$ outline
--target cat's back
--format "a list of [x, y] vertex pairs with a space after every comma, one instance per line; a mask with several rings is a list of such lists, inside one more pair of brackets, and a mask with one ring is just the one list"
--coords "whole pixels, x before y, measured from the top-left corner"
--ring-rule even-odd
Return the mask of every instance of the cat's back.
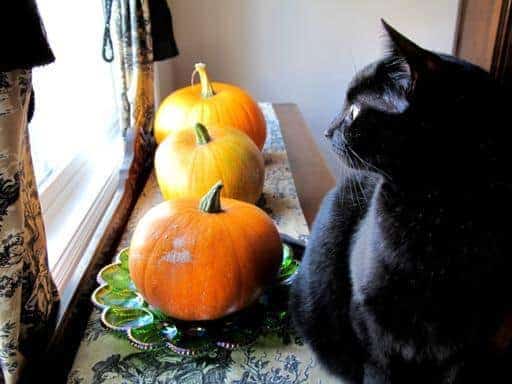
[[353, 291], [352, 304], [352, 318], [354, 327], [359, 336], [368, 347], [371, 355], [394, 359], [406, 364], [412, 360], [440, 363], [455, 355], [463, 345], [473, 348], [482, 347], [493, 334], [505, 308], [507, 279], [505, 275], [511, 268], [503, 252], [506, 247], [504, 234], [496, 231], [498, 223], [489, 221], [490, 215], [479, 217], [469, 207], [481, 201], [475, 196], [466, 203], [455, 204], [451, 201], [434, 200], [420, 204], [407, 204], [403, 197], [394, 201], [391, 193], [386, 193], [386, 184], [380, 183], [353, 238], [350, 255], [350, 268]]

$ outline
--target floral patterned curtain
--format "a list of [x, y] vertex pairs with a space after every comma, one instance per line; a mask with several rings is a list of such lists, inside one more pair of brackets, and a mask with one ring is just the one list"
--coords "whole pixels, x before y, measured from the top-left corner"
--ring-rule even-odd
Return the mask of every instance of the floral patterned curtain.
[[[142, 130], [152, 134], [152, 127], [154, 111], [154, 79], [153, 64], [154, 58], [152, 44], [152, 19], [150, 15], [152, 4], [161, 2], [153, 0], [106, 0], [105, 5], [107, 18], [103, 56], [105, 60], [114, 62], [115, 79], [119, 97], [120, 125], [124, 135], [129, 139], [130, 130], [135, 131]], [[171, 36], [167, 36], [168, 40], [174, 44]], [[109, 27], [112, 20], [113, 30]]]
[[[106, 61], [112, 61], [118, 100], [119, 123], [125, 140], [125, 153], [121, 173], [138, 174], [141, 173], [137, 166], [145, 163], [140, 157], [152, 158], [148, 153], [152, 152], [154, 147], [153, 132], [153, 119], [155, 110], [154, 99], [154, 73], [150, 14], [147, 0], [105, 0], [106, 26], [103, 56]], [[127, 180], [137, 180], [137, 177], [128, 177]], [[126, 179], [123, 174], [120, 179]]]
[[0, 367], [0, 383], [16, 383], [20, 377], [24, 366], [38, 355], [46, 345], [54, 325], [58, 301], [58, 294], [48, 270], [45, 234], [40, 205], [34, 177], [28, 133], [28, 113], [32, 89], [30, 69], [17, 69], [6, 72], [0, 72]]

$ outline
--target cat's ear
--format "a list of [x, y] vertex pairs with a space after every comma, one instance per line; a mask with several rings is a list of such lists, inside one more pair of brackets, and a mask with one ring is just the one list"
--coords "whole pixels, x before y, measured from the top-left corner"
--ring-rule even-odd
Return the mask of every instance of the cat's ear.
[[381, 19], [381, 21], [387, 33], [389, 40], [391, 55], [397, 57], [404, 59], [409, 71], [414, 79], [418, 78], [421, 74], [436, 72], [441, 68], [442, 62], [441, 58], [434, 53], [422, 48], [407, 38], [388, 24], [385, 20]]

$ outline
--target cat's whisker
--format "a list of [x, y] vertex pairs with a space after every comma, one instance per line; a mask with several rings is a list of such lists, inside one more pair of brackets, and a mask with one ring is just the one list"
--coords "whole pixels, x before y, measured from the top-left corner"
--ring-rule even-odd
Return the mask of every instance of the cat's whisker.
[[[347, 161], [349, 165], [353, 170], [353, 172], [357, 172], [357, 169], [363, 169], [363, 171], [371, 172], [368, 162], [363, 161], [353, 150], [349, 150], [357, 157], [352, 158], [349, 153], [347, 156]], [[357, 196], [358, 204], [360, 201], [360, 196], [365, 204], [367, 200], [364, 187], [361, 182], [361, 181], [358, 177], [354, 182], [354, 187], [357, 189], [358, 188], [361, 193]], [[360, 164], [356, 164], [356, 162], [359, 163]]]
[[362, 186], [361, 180], [359, 177], [357, 180], [357, 183], [361, 192], [361, 196], [362, 196], [364, 202], [366, 203], [367, 200], [363, 185]]
[[[358, 206], [361, 207], [357, 191], [357, 186], [352, 184], [352, 174], [355, 170], [354, 162], [352, 158], [348, 154], [344, 158], [344, 163], [340, 170], [340, 176], [341, 176], [340, 180], [349, 179], [348, 186], [348, 190], [350, 193], [350, 198], [353, 202], [357, 201]], [[342, 197], [343, 199], [343, 194]]]
[[[350, 177], [350, 170], [348, 166], [345, 162], [343, 162], [340, 168], [340, 176], [339, 180], [344, 180], [349, 177]], [[345, 194], [343, 193], [341, 194], [342, 204], [346, 203], [345, 202]]]
[[[356, 183], [354, 181], [354, 177], [350, 177], [349, 180], [350, 180], [349, 185], [351, 191], [353, 190], [352, 200], [357, 202], [358, 207], [362, 210], [363, 205], [361, 204], [360, 195], [358, 192], [358, 187]], [[350, 165], [352, 169], [356, 169], [353, 158], [350, 158]]]
[[366, 166], [366, 167], [369, 171], [372, 169], [380, 174], [384, 176], [390, 181], [392, 181], [392, 180], [391, 176], [382, 170], [375, 166], [367, 162], [360, 157], [355, 151], [350, 148], [349, 147], [350, 152], [364, 165]]
[[[348, 181], [349, 179], [348, 185], [348, 189], [350, 193], [350, 197], [353, 202], [354, 200], [354, 195], [352, 189], [352, 184], [350, 179], [351, 179], [350, 175], [347, 175]], [[348, 157], [346, 161], [349, 163], [347, 164], [350, 168], [351, 169], [352, 167], [352, 163], [351, 165], [350, 160]]]
[[349, 46], [349, 53], [351, 60], [354, 72], [353, 76], [357, 75], [358, 72], [357, 67], [355, 63], [355, 61], [352, 49]]

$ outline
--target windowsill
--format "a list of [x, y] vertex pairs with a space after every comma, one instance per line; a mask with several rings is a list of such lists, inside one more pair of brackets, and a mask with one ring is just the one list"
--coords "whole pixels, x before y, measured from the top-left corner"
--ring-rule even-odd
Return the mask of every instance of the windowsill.
[[87, 242], [82, 243], [83, 247], [80, 257], [73, 266], [73, 269], [68, 272], [65, 286], [59, 289], [60, 297], [60, 303], [58, 317], [59, 324], [64, 315], [68, 310], [69, 305], [76, 291], [85, 271], [88, 267], [99, 243], [109, 224], [115, 210], [121, 198], [122, 194], [117, 189], [119, 181], [119, 174], [115, 171], [115, 177], [110, 184], [114, 191], [112, 198], [108, 201], [106, 206], [102, 213], [97, 225], [91, 228], [91, 233]]
[[118, 176], [117, 172], [122, 158], [122, 149], [121, 140], [112, 139], [103, 146], [88, 152], [83, 152], [71, 160], [58, 174], [55, 178], [41, 188], [41, 201], [46, 230], [49, 266], [53, 276], [59, 292], [63, 294], [76, 268], [81, 261], [84, 252], [98, 224], [113, 198], [117, 185]]

